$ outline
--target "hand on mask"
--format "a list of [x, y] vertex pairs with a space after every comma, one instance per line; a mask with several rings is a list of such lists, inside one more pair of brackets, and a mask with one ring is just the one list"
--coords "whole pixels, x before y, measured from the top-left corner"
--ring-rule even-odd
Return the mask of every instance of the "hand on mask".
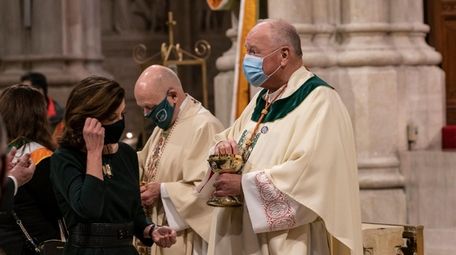
[[86, 119], [83, 130], [83, 136], [86, 146], [87, 152], [95, 153], [101, 155], [103, 148], [105, 131], [101, 124], [97, 119], [93, 118], [86, 118]]

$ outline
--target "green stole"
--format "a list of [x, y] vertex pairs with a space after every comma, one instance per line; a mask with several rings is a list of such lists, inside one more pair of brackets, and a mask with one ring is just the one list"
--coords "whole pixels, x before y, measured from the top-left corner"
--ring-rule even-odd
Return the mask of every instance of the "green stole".
[[[299, 106], [312, 91], [316, 88], [320, 86], [325, 86], [334, 89], [324, 81], [315, 75], [310, 78], [303, 84], [291, 95], [285, 98], [277, 100], [271, 105], [269, 110], [267, 114], [264, 118], [262, 122], [263, 123], [271, 122], [282, 118]], [[256, 105], [250, 120], [257, 122], [266, 103], [265, 99], [262, 97], [267, 93], [267, 89], [263, 89], [260, 93], [256, 101]]]

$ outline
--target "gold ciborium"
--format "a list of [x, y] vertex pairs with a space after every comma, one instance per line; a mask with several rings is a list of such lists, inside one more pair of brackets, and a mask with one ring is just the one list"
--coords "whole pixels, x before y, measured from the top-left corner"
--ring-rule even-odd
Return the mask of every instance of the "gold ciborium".
[[[240, 172], [244, 164], [243, 156], [239, 155], [210, 155], [208, 161], [212, 171], [215, 173], [240, 173]], [[217, 197], [213, 195], [207, 202], [208, 205], [218, 207], [234, 207], [243, 206], [239, 196], [231, 196]]]

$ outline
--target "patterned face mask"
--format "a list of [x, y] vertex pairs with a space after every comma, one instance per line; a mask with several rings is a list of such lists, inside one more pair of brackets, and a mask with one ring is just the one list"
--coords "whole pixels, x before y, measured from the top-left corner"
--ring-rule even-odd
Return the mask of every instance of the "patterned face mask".
[[164, 130], [167, 130], [171, 125], [172, 120], [175, 106], [171, 105], [168, 101], [167, 99], [168, 95], [165, 95], [165, 98], [148, 113], [143, 116], [146, 118], [152, 121], [155, 125]]

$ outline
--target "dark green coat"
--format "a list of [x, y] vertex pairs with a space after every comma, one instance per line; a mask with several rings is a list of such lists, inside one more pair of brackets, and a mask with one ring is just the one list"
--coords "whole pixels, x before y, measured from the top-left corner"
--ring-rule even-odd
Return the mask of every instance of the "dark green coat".
[[[152, 245], [152, 239], [143, 239], [143, 230], [149, 223], [144, 214], [140, 201], [138, 161], [136, 152], [126, 144], [119, 142], [119, 149], [115, 154], [103, 155], [103, 164], [111, 164], [112, 177], [105, 176], [103, 181], [93, 176], [86, 174], [86, 153], [68, 148], [61, 148], [56, 150], [51, 159], [51, 181], [54, 187], [58, 203], [70, 231], [78, 223], [121, 223], [134, 222], [134, 231], [136, 236], [147, 245]], [[121, 255], [138, 254], [133, 246], [117, 248], [79, 248], [68, 245], [65, 248], [65, 254], [100, 254]]]

